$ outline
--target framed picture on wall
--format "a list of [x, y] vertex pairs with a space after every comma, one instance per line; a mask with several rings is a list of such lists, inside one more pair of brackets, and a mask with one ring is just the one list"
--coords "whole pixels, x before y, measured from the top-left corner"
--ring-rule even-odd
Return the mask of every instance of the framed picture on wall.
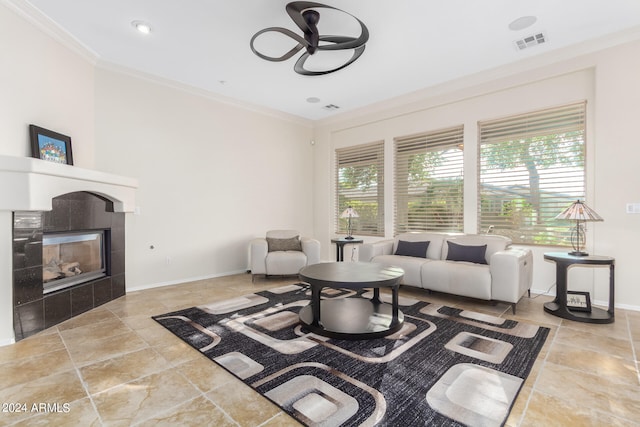
[[64, 164], [73, 165], [73, 158], [72, 154], [71, 137], [31, 124], [29, 128], [30, 137], [32, 149], [32, 157], [38, 158], [44, 160]]
[[567, 308], [570, 310], [587, 312], [591, 312], [591, 307], [590, 296], [589, 292], [567, 291]]

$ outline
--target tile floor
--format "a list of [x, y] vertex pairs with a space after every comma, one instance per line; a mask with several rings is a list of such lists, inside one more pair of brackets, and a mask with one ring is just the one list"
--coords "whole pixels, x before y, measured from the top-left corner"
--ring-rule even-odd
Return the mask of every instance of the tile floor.
[[[296, 278], [259, 279], [252, 283], [250, 275], [244, 274], [135, 292], [10, 346], [0, 347], [0, 425], [33, 426], [274, 426], [299, 425], [277, 407], [161, 327], [150, 316], [294, 282]], [[404, 287], [400, 293], [418, 298], [551, 327], [551, 333], [507, 421], [507, 426], [640, 426], [640, 387], [638, 366], [640, 355], [640, 312], [617, 310], [615, 324], [593, 325], [562, 320], [544, 312], [542, 306], [550, 297], [525, 298], [517, 305], [517, 315], [513, 317], [509, 306], [436, 294]]]

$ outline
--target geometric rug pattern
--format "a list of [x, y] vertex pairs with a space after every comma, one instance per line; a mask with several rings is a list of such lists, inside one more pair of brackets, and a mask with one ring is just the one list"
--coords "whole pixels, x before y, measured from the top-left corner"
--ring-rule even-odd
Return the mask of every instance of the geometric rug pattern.
[[[400, 308], [405, 315], [402, 330], [383, 338], [352, 341], [323, 337], [309, 332], [300, 325], [298, 314], [301, 308], [309, 304], [310, 290], [305, 284], [281, 287], [156, 316], [154, 319], [194, 348], [272, 401], [301, 423], [310, 426], [421, 426], [499, 426], [504, 424], [519, 392], [549, 332], [546, 328], [400, 296]], [[372, 298], [371, 290], [357, 290], [324, 288], [321, 298]], [[381, 300], [389, 302], [391, 295], [381, 294]]]

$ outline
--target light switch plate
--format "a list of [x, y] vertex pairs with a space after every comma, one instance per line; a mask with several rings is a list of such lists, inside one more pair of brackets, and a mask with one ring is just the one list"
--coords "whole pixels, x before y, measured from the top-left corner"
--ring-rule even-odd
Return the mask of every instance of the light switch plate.
[[626, 206], [626, 213], [631, 214], [640, 214], [640, 203], [628, 203]]

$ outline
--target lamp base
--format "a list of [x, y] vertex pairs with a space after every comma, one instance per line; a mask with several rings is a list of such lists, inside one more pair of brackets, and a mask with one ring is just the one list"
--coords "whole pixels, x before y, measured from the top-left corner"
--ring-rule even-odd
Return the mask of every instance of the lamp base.
[[586, 252], [582, 251], [573, 251], [568, 253], [568, 254], [574, 256], [586, 256], [590, 255]]

